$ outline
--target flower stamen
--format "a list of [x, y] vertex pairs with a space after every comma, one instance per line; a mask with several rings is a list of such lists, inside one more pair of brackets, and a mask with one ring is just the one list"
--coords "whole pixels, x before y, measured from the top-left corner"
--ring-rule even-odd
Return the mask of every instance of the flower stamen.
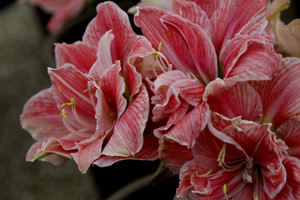
[[225, 161], [226, 146], [226, 143], [224, 143], [222, 148], [220, 152], [217, 160], [219, 163], [218, 165], [221, 167]]

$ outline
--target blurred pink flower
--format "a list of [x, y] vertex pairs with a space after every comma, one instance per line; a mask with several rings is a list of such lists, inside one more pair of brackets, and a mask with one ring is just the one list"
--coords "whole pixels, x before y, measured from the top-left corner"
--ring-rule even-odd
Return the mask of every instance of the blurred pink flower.
[[64, 24], [66, 22], [71, 19], [75, 17], [83, 10], [84, 6], [84, 3], [88, 0], [18, 0], [21, 2], [26, 2], [30, 3], [39, 7], [47, 13], [52, 15], [51, 19], [50, 20], [47, 25], [47, 29], [50, 33], [54, 33], [58, 31]]
[[280, 53], [285, 57], [289, 56], [300, 57], [300, 34], [299, 36], [300, 28], [300, 19], [295, 19], [288, 24], [286, 25], [280, 20], [281, 12], [288, 8], [290, 4], [290, 0], [275, 0], [268, 6], [267, 13], [267, 17], [269, 21], [268, 27], [268, 31], [274, 34], [276, 42], [275, 43], [275, 47], [276, 51]]
[[40, 92], [29, 100], [24, 107], [21, 117], [22, 126], [38, 141], [32, 146], [27, 155], [27, 160], [32, 161], [39, 159], [59, 164], [66, 158], [75, 160], [81, 172], [85, 173], [92, 163], [101, 166], [110, 165], [119, 160], [128, 159], [141, 159], [152, 160], [157, 158], [157, 139], [150, 134], [144, 135], [145, 130], [149, 115], [149, 96], [141, 76], [132, 65], [128, 63], [128, 59], [136, 47], [143, 38], [135, 34], [132, 30], [126, 13], [119, 8], [114, 3], [106, 2], [97, 6], [98, 15], [89, 24], [83, 37], [83, 41], [79, 41], [72, 44], [56, 44], [56, 58], [57, 68], [48, 70], [52, 83], [52, 87]]

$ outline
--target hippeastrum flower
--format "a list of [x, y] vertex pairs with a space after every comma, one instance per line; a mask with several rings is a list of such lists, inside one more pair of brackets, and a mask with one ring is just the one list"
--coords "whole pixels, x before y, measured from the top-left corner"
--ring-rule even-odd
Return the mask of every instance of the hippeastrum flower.
[[[300, 58], [285, 58], [282, 62], [279, 72], [272, 80], [262, 81], [241, 82], [231, 86], [226, 85], [224, 80], [217, 79], [208, 85], [204, 94], [204, 101], [208, 103], [212, 112], [208, 124], [208, 128], [203, 131], [197, 139], [195, 145], [192, 149], [192, 160], [183, 165], [180, 172], [181, 182], [177, 195], [183, 199], [195, 199], [199, 198], [218, 199], [240, 199], [242, 194], [244, 199], [300, 199], [299, 186], [300, 163], [299, 154], [299, 117], [300, 112], [299, 108], [300, 102], [299, 97]], [[168, 160], [167, 165], [176, 166], [176, 160]], [[177, 162], [182, 163], [182, 159]]]
[[152, 134], [144, 135], [149, 113], [149, 97], [145, 86], [142, 81], [142, 77], [128, 60], [140, 39], [132, 30], [126, 13], [110, 1], [97, 6], [98, 15], [89, 24], [83, 37], [83, 41], [79, 41], [72, 44], [56, 44], [56, 58], [57, 68], [48, 70], [52, 83], [52, 87], [42, 91], [30, 99], [25, 105], [21, 119], [21, 124], [37, 141], [30, 149], [27, 155], [27, 161], [33, 161], [39, 159], [59, 164], [66, 158], [75, 160], [81, 172], [85, 173], [92, 163], [101, 166], [108, 166], [119, 160], [128, 159], [137, 159], [152, 160], [157, 158], [157, 140]]
[[280, 16], [282, 11], [288, 8], [290, 4], [290, 0], [275, 0], [268, 6], [267, 13], [267, 17], [269, 21], [268, 30], [269, 31], [275, 35], [276, 43], [275, 42], [275, 47], [276, 51], [280, 53], [284, 56], [289, 56], [300, 57], [300, 33], [299, 35], [300, 29], [300, 19], [296, 19], [286, 25], [280, 20]]
[[[159, 72], [155, 66], [153, 71], [158, 73], [152, 73], [150, 84], [154, 95], [151, 99], [154, 107], [152, 111], [152, 120], [157, 124], [154, 133], [161, 141], [160, 155], [168, 155], [167, 151], [176, 146], [173, 141], [183, 145], [183, 155], [186, 151], [185, 147], [190, 148], [194, 145], [196, 139], [207, 124], [209, 117], [209, 105], [202, 98], [206, 85], [213, 81], [218, 77], [223, 78], [227, 85], [233, 85], [238, 82], [253, 80], [269, 80], [276, 74], [281, 58], [274, 50], [271, 36], [262, 35], [267, 24], [265, 13], [267, 1], [233, 1], [225, 2], [189, 1], [175, 0], [168, 4], [168, 10], [152, 6], [142, 6], [135, 16], [134, 21], [142, 30], [144, 34], [154, 47], [159, 47], [154, 57], [160, 60]], [[172, 143], [167, 145], [168, 141]]]
[[50, 20], [47, 25], [47, 29], [50, 33], [54, 33], [58, 31], [63, 25], [66, 22], [71, 19], [75, 17], [83, 10], [84, 6], [84, 3], [88, 0], [71, 0], [73, 1], [67, 0], [18, 0], [21, 2], [26, 2], [30, 3], [39, 7], [47, 13], [52, 15], [51, 19]]
[[207, 84], [218, 77], [225, 78], [233, 84], [238, 81], [253, 80], [269, 80], [277, 71], [277, 67], [280, 61], [280, 56], [276, 54], [273, 48], [273, 44], [270, 36], [264, 36], [263, 33], [268, 23], [265, 14], [267, 0], [252, 1], [248, 0], [216, 1], [209, 3], [205, 1], [192, 1], [174, 0], [172, 11], [152, 6], [144, 6], [140, 8], [134, 18], [135, 24], [141, 28], [143, 33], [156, 48], [161, 43], [161, 52], [173, 66], [173, 69], [179, 70], [185, 73], [190, 73], [202, 83]]

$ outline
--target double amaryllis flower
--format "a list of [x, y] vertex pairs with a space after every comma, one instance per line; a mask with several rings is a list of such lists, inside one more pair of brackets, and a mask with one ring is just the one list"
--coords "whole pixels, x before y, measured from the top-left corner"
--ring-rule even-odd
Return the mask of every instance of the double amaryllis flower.
[[82, 41], [71, 44], [56, 44], [56, 58], [57, 68], [48, 70], [52, 83], [52, 87], [40, 92], [29, 100], [24, 107], [24, 111], [21, 117], [22, 126], [38, 141], [30, 149], [27, 156], [27, 160], [35, 160], [41, 158], [46, 161], [58, 163], [64, 158], [75, 159], [81, 172], [86, 172], [92, 163], [101, 166], [106, 166], [123, 159], [144, 159], [151, 160], [157, 158], [156, 141], [152, 136], [144, 134], [149, 114], [149, 100], [148, 93], [140, 75], [133, 66], [126, 61], [135, 53], [136, 46], [142, 38], [132, 31], [127, 15], [113, 3], [104, 3], [97, 7], [98, 16], [88, 25]]
[[137, 7], [134, 21], [141, 29], [145, 36], [138, 36], [132, 31], [126, 14], [111, 2], [101, 4], [97, 7], [98, 15], [88, 26], [82, 40], [72, 44], [56, 44], [56, 69], [49, 69], [52, 87], [40, 92], [26, 103], [21, 119], [22, 125], [37, 141], [28, 152], [27, 159], [33, 161], [39, 159], [59, 164], [65, 159], [74, 159], [82, 172], [86, 172], [91, 164], [102, 166], [108, 166], [119, 160], [129, 159], [152, 160], [159, 158], [165, 165], [179, 175], [180, 182], [175, 199], [300, 199], [300, 156], [299, 151], [300, 109], [300, 59], [294, 57], [282, 59], [281, 55], [275, 52], [274, 45], [277, 39], [266, 29], [268, 22], [266, 16], [267, 0], [244, 0], [212, 1], [174, 0], [163, 3], [156, 1], [144, 1]]

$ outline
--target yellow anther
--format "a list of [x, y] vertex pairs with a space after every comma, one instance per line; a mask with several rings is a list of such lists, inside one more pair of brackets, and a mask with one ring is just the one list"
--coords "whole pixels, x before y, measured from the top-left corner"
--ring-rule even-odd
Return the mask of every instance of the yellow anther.
[[154, 60], [158, 60], [157, 59], [159, 56], [158, 52], [154, 50], [153, 52]]
[[87, 89], [83, 92], [89, 92], [90, 94], [94, 93], [92, 89]]
[[256, 195], [255, 200], [259, 200], [258, 195], [257, 197]]
[[196, 176], [199, 177], [199, 178], [208, 176], [213, 170], [214, 169], [212, 169], [207, 172], [207, 173], [199, 175], [199, 174], [196, 170]]
[[165, 93], [165, 88], [161, 87], [159, 89], [160, 92]]
[[223, 193], [226, 194], [227, 194], [227, 185], [225, 183], [223, 186]]
[[179, 14], [182, 16], [183, 15], [182, 10], [183, 9], [179, 8]]
[[219, 163], [219, 164], [217, 165], [222, 166], [222, 162], [223, 164], [225, 160], [226, 147], [226, 143], [224, 143], [222, 148], [220, 152], [217, 160]]
[[66, 113], [65, 109], [62, 109], [61, 112], [61, 117], [65, 119], [67, 116], [66, 117]]
[[63, 90], [60, 86], [57, 87], [59, 91], [60, 92], [64, 91]]
[[71, 107], [75, 106], [75, 99], [73, 98], [71, 98], [71, 102], [68, 102], [61, 105], [61, 108], [68, 106], [73, 106]]
[[228, 200], [227, 191], [227, 185], [225, 183], [223, 186], [223, 192], [225, 196], [225, 199]]
[[160, 53], [162, 46], [162, 42], [160, 42], [158, 46], [158, 50]]

